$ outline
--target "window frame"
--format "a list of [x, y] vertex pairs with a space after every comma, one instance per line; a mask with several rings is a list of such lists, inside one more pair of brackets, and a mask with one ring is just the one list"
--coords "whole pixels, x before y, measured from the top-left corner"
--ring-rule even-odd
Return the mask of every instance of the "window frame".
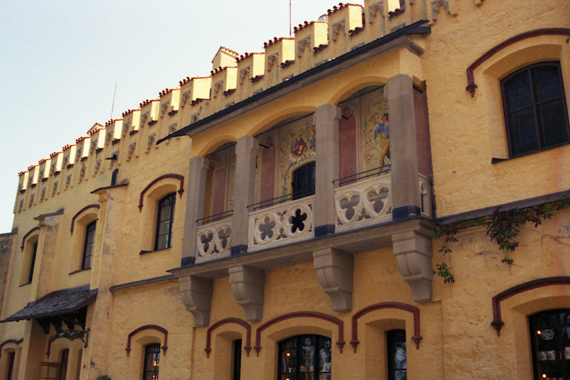
[[96, 220], [85, 226], [84, 244], [83, 245], [82, 257], [81, 270], [86, 270], [91, 269], [92, 265], [92, 260], [95, 243], [96, 225], [97, 221]]
[[[315, 378], [321, 378], [321, 375], [329, 374], [328, 379], [330, 379], [332, 375], [332, 345], [331, 338], [326, 336], [315, 334], [300, 334], [281, 340], [278, 344], [278, 355], [277, 378], [280, 380], [284, 379], [297, 380], [301, 380], [302, 375], [313, 374]], [[301, 372], [301, 364], [299, 359], [302, 348], [302, 341], [308, 338], [314, 341], [313, 371]], [[295, 372], [286, 372], [283, 367], [283, 362], [282, 357], [286, 350], [285, 345], [291, 341], [295, 341], [295, 353], [296, 357], [295, 362]], [[326, 348], [321, 345], [321, 342], [326, 343], [328, 340], [329, 360], [329, 371], [320, 372], [320, 366], [319, 353], [322, 348]]]
[[[553, 379], [557, 378], [570, 379], [570, 352], [565, 352], [565, 347], [570, 346], [570, 309], [554, 309], [541, 311], [531, 315], [528, 318], [528, 329], [530, 337], [532, 361], [533, 365], [533, 372], [534, 379]], [[545, 341], [556, 340], [553, 344], [555, 346], [554, 350], [544, 351], [539, 351], [538, 347], [539, 343], [538, 336], [543, 335], [537, 330], [541, 317], [546, 317], [555, 322], [552, 327], [558, 330], [558, 334], [549, 339], [544, 339]], [[546, 367], [550, 366], [553, 362], [555, 364], [559, 363], [562, 369], [562, 377], [555, 375], [555, 377], [542, 377], [541, 372], [541, 363]], [[564, 331], [568, 336], [565, 344], [563, 340]], [[560, 317], [563, 313], [565, 316], [563, 323]], [[547, 330], [541, 328], [541, 332]], [[542, 353], [543, 358], [539, 358]], [[556, 359], [557, 353], [559, 357]], [[551, 356], [555, 357], [552, 360]]]
[[35, 241], [32, 245], [32, 249], [30, 263], [28, 274], [28, 279], [27, 284], [31, 284], [33, 280], [33, 278], [38, 249], [39, 241]]
[[[500, 80], [500, 84], [503, 112], [509, 156], [511, 158], [515, 158], [565, 145], [570, 143], [570, 125], [568, 115], [568, 105], [566, 101], [563, 75], [559, 61], [545, 61], [526, 66], [511, 73]], [[532, 108], [534, 119], [535, 140], [537, 145], [536, 149], [514, 152], [513, 142], [515, 138], [512, 133], [512, 129], [517, 128], [509, 123], [509, 114], [522, 110], [525, 108]], [[548, 103], [552, 103], [559, 100], [562, 104], [562, 117], [565, 124], [566, 134], [566, 141], [550, 145], [545, 145], [543, 138], [545, 128], [539, 119], [539, 107], [544, 104]], [[533, 70], [546, 67], [553, 67], [557, 69], [558, 77], [558, 83], [560, 90], [560, 96], [541, 101], [537, 101], [537, 88], [533, 79]], [[509, 109], [507, 99], [507, 95], [506, 86], [509, 81], [522, 73], [526, 73], [529, 83], [531, 99], [531, 104], [514, 110]]]
[[[173, 227], [174, 223], [174, 218], [176, 199], [176, 192], [172, 192], [159, 199], [157, 203], [156, 224], [154, 244], [154, 250], [156, 251], [171, 248], [172, 244]], [[167, 207], [171, 207], [170, 217], [163, 220], [161, 218], [162, 210]], [[162, 222], [168, 222], [168, 232], [161, 234], [160, 229]], [[160, 238], [164, 236], [167, 237], [165, 246], [160, 246]], [[168, 201], [172, 203], [168, 205], [164, 205]]]
[[[295, 200], [304, 198], [310, 196], [314, 195], [316, 190], [316, 161], [309, 161], [295, 169], [292, 174], [291, 185], [292, 183], [292, 199]], [[307, 187], [299, 189], [299, 187], [304, 183], [300, 180], [303, 180], [309, 184]]]
[[[152, 380], [159, 380], [159, 370], [160, 362], [161, 348], [160, 343], [152, 343], [144, 346], [143, 365], [142, 380], [147, 380], [147, 373], [150, 373], [152, 377]], [[151, 369], [147, 368], [148, 361], [149, 355], [152, 355], [152, 362], [153, 364]]]

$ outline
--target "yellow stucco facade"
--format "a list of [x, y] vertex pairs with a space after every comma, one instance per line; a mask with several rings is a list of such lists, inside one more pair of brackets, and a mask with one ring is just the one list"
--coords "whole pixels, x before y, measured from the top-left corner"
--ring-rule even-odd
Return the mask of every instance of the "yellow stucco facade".
[[[570, 141], [568, 119], [570, 92], [570, 5], [566, 0], [514, 1], [492, 0], [365, 0], [363, 4], [339, 4], [327, 12], [328, 19], [297, 25], [294, 37], [275, 38], [265, 43], [263, 52], [241, 54], [224, 47], [217, 50], [210, 77], [190, 77], [103, 125], [95, 124], [87, 134], [19, 174], [12, 232], [0, 235], [0, 266], [5, 267], [0, 329], [0, 380], [66, 379], [93, 380], [104, 374], [114, 380], [299, 379], [570, 379], [570, 210], [558, 209], [539, 225], [523, 224], [511, 265], [503, 262], [504, 254], [482, 226], [460, 230], [446, 255], [440, 251], [444, 241], [434, 238], [437, 227], [493, 215], [494, 210], [522, 209], [567, 199], [570, 188]], [[519, 148], [529, 142], [526, 113], [522, 118], [515, 98], [508, 79], [529, 77], [533, 80], [534, 148]], [[445, 261], [456, 279], [449, 285], [431, 271]], [[561, 322], [543, 323], [553, 315], [561, 316]]]

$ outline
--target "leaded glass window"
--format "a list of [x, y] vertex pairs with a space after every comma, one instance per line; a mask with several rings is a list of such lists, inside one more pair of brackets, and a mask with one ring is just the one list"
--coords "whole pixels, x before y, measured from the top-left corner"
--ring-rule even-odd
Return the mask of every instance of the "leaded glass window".
[[395, 330], [391, 330], [387, 332], [388, 364], [388, 375], [389, 380], [407, 380], [407, 362], [406, 339], [405, 329], [397, 329]]
[[501, 82], [510, 153], [513, 157], [570, 142], [566, 100], [565, 99], [559, 62], [549, 62], [527, 67], [510, 75]]
[[278, 380], [331, 380], [331, 342], [330, 338], [318, 335], [299, 335], [283, 341], [279, 343], [279, 367]]
[[143, 380], [159, 380], [160, 348], [160, 344], [152, 344], [145, 346], [144, 366], [143, 375]]
[[529, 322], [534, 366], [534, 380], [570, 380], [570, 309], [565, 310], [555, 310], [543, 312], [534, 315], [529, 318]]
[[168, 194], [158, 202], [157, 229], [155, 243], [155, 250], [159, 250], [169, 248], [171, 247], [172, 233], [174, 215], [175, 199], [176, 201], [175, 193]]

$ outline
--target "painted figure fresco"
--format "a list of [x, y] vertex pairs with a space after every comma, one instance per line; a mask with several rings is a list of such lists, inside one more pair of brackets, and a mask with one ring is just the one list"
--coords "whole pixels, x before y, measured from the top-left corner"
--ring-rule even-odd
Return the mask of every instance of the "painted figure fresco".
[[388, 165], [390, 164], [389, 118], [387, 100], [384, 96], [383, 89], [380, 89], [364, 94], [359, 100], [362, 119], [363, 143], [363, 171]]

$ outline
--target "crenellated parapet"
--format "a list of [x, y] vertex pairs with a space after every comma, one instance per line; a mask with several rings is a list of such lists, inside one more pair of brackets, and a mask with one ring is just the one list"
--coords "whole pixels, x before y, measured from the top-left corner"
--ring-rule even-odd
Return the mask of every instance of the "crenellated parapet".
[[422, 19], [434, 20], [438, 12], [454, 13], [447, 0], [364, 0], [364, 4], [341, 3], [327, 10], [325, 15], [317, 21], [308, 21], [294, 27], [294, 37], [274, 37], [263, 44], [263, 51], [240, 54], [224, 46], [218, 49], [212, 61], [212, 69], [209, 76], [189, 76], [179, 82], [177, 87], [170, 87], [160, 91], [157, 98], [144, 100], [137, 108], [124, 111], [121, 118], [108, 120], [103, 124], [96, 123], [82, 136], [72, 143], [19, 173], [18, 195], [14, 211], [19, 212], [99, 176], [112, 171], [122, 165], [129, 165], [159, 149], [157, 141], [189, 125], [246, 100], [326, 62], [341, 56], [363, 45]]

